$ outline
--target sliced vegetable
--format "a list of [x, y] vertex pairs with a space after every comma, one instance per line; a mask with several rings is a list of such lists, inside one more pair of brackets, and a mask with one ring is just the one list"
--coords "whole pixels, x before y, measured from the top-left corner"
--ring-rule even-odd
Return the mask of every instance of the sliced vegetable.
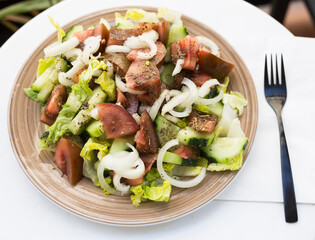
[[177, 135], [177, 138], [179, 141], [181, 143], [188, 146], [203, 147], [207, 146], [207, 145], [211, 144], [214, 138], [214, 134], [204, 133], [200, 133], [189, 127], [187, 127], [185, 128], [180, 130]]
[[157, 153], [159, 148], [159, 145], [157, 133], [156, 133], [154, 124], [149, 114], [148, 114], [146, 110], [141, 114], [140, 129], [136, 134], [135, 138], [136, 146], [137, 150], [141, 153], [147, 153], [145, 154], [152, 153]]
[[189, 116], [188, 119], [188, 125], [197, 131], [200, 132], [212, 133], [218, 121], [218, 116], [214, 114], [203, 114], [194, 110], [193, 110]]
[[107, 140], [108, 139], [113, 139], [119, 137], [127, 136], [133, 134], [135, 134], [139, 128], [138, 125], [134, 119], [129, 112], [128, 112], [123, 108], [115, 104], [107, 103], [101, 103], [97, 105], [99, 116], [103, 124]]
[[83, 169], [83, 160], [81, 156], [80, 155], [81, 149], [78, 145], [71, 141], [67, 139], [63, 138], [61, 138], [58, 143], [56, 148], [55, 159], [56, 162], [58, 166], [63, 173], [67, 175], [69, 183], [73, 185], [76, 185], [83, 177], [82, 171]]
[[159, 114], [158, 114], [155, 121], [156, 126], [156, 130], [158, 137], [160, 145], [161, 146], [162, 146], [169, 141], [176, 138], [178, 131], [179, 133], [180, 128], [169, 121], [164, 117]]
[[233, 64], [222, 59], [218, 57], [205, 48], [203, 47], [199, 53], [199, 63], [198, 61], [201, 70], [206, 73], [210, 75], [211, 77], [219, 79], [222, 79], [228, 75], [232, 70], [234, 66]]

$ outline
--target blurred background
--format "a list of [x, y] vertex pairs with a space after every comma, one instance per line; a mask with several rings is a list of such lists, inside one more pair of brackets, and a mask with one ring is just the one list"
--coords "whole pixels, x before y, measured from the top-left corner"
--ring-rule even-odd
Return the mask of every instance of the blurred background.
[[[311, 37], [315, 37], [315, 29], [314, 25], [315, 21], [315, 0], [247, 0], [250, 4], [254, 5], [269, 14], [282, 24], [296, 36]], [[61, 0], [7, 0], [0, 0], [0, 46], [16, 31], [27, 22], [42, 11], [61, 1]]]

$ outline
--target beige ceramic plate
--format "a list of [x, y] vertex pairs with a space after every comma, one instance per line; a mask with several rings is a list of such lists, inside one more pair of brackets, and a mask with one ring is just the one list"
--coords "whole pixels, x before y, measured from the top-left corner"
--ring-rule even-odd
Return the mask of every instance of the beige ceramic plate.
[[[56, 40], [56, 33], [41, 44], [25, 64], [19, 73], [12, 91], [12, 96], [8, 111], [9, 133], [12, 146], [18, 161], [28, 177], [41, 192], [54, 202], [66, 209], [83, 217], [103, 223], [119, 225], [144, 225], [158, 223], [180, 217], [202, 206], [211, 200], [228, 185], [239, 171], [229, 171], [213, 173], [209, 171], [202, 183], [195, 187], [188, 189], [173, 188], [170, 202], [162, 203], [148, 201], [143, 203], [138, 208], [132, 205], [129, 197], [108, 196], [103, 194], [101, 189], [94, 186], [90, 180], [85, 178], [73, 188], [69, 183], [66, 178], [62, 176], [54, 161], [53, 154], [46, 151], [39, 151], [37, 148], [39, 136], [43, 133], [43, 125], [39, 122], [41, 105], [27, 97], [22, 89], [30, 87], [35, 78], [39, 58], [43, 58], [43, 49]], [[241, 119], [241, 125], [249, 139], [249, 143], [244, 154], [245, 161], [253, 142], [257, 124], [257, 98], [253, 82], [247, 68], [241, 58], [223, 38], [205, 25], [183, 15], [182, 19], [190, 35], [202, 35], [214, 40], [219, 46], [223, 58], [235, 64], [235, 68], [230, 75], [230, 84], [229, 88], [240, 92], [245, 96], [249, 103]], [[65, 26], [66, 30], [75, 25], [81, 24], [86, 28], [98, 22], [101, 16], [110, 22], [114, 22], [114, 11], [124, 13], [128, 7], [116, 9], [107, 9], [88, 16], [82, 17]], [[143, 8], [147, 10], [156, 11], [152, 8]]]

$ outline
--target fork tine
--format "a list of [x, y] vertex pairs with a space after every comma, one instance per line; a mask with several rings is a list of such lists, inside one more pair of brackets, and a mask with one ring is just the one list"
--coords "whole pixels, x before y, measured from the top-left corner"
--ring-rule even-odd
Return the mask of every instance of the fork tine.
[[281, 84], [283, 88], [286, 88], [286, 81], [284, 69], [283, 55], [281, 53], [281, 83], [283, 84]]
[[264, 85], [265, 89], [267, 88], [269, 84], [268, 74], [268, 70], [267, 57], [267, 53], [265, 56], [265, 65], [264, 80]]
[[270, 54], [271, 65], [270, 76], [271, 79], [270, 84], [273, 85], [274, 83], [274, 76], [273, 65], [273, 61], [272, 54]]
[[280, 83], [278, 71], [278, 65], [277, 54], [275, 54], [275, 60], [276, 74], [276, 80], [275, 85], [280, 85]]

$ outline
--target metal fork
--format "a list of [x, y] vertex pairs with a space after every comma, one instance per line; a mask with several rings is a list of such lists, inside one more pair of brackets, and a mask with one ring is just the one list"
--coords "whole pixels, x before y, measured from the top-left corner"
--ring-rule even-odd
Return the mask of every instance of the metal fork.
[[265, 55], [265, 62], [264, 85], [264, 90], [266, 99], [269, 104], [275, 112], [277, 117], [280, 135], [281, 159], [282, 184], [283, 190], [284, 209], [285, 213], [285, 218], [286, 222], [291, 223], [299, 221], [298, 220], [295, 195], [294, 186], [289, 155], [285, 135], [282, 120], [281, 112], [284, 105], [286, 101], [287, 95], [285, 74], [284, 69], [283, 57], [281, 53], [281, 83], [279, 78], [278, 67], [277, 54], [275, 57], [275, 80], [274, 82], [273, 59], [271, 54], [270, 59], [270, 70], [271, 68], [270, 79], [271, 80], [269, 83], [268, 70], [268, 66], [267, 55]]

